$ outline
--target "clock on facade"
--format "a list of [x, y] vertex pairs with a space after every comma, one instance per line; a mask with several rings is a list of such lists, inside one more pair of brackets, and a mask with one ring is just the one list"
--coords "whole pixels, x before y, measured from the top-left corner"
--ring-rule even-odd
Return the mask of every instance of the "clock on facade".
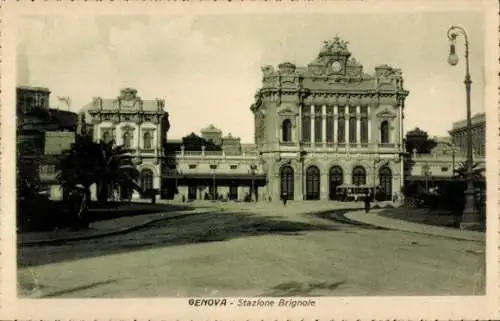
[[340, 62], [338, 61], [334, 61], [331, 65], [331, 70], [334, 72], [340, 72], [342, 70], [342, 66]]

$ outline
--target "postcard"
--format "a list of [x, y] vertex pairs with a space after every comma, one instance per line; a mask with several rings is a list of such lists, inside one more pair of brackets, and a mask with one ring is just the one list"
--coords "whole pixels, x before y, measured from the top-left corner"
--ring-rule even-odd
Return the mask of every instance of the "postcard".
[[1, 317], [7, 319], [72, 320], [410, 320], [496, 319], [500, 308], [498, 300], [498, 3], [487, 1], [330, 1], [68, 2], [5, 2], [2, 21], [1, 136]]

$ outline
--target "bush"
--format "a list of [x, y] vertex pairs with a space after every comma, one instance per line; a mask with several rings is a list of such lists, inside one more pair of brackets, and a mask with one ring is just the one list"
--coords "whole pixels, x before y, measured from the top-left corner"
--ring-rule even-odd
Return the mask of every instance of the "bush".
[[17, 226], [22, 231], [47, 231], [69, 226], [70, 222], [70, 214], [65, 206], [63, 202], [56, 202], [44, 197], [36, 197], [28, 199], [22, 199], [18, 201], [18, 219]]

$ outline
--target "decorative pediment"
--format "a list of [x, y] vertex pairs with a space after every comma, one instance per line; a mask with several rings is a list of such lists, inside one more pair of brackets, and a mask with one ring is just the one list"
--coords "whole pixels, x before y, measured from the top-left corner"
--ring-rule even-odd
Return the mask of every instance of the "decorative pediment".
[[296, 104], [282, 104], [278, 109], [277, 113], [281, 116], [295, 116], [299, 114], [299, 112], [298, 108]]
[[391, 119], [396, 117], [396, 113], [395, 112], [388, 109], [384, 109], [386, 110], [381, 111], [376, 114], [378, 119]]
[[127, 125], [125, 125], [122, 127], [122, 131], [126, 132], [130, 132], [135, 130], [135, 128], [131, 126]]

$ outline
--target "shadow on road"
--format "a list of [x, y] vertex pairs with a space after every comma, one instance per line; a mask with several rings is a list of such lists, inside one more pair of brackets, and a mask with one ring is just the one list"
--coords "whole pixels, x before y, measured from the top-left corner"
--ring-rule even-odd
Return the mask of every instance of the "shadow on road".
[[[312, 216], [323, 219], [353, 226], [365, 229], [381, 230], [385, 230], [390, 231], [390, 229], [373, 225], [368, 224], [352, 220], [344, 216], [347, 212], [360, 211], [360, 208], [346, 208], [344, 209], [330, 210], [313, 213]], [[373, 215], [369, 213], [365, 215]], [[307, 214], [310, 215], [312, 214]]]
[[130, 233], [89, 240], [73, 241], [62, 245], [33, 247], [19, 247], [18, 252], [18, 266], [23, 267], [40, 265], [128, 252], [171, 246], [175, 246], [213, 242], [221, 242], [243, 237], [252, 237], [266, 235], [277, 235], [283, 237], [293, 237], [311, 231], [348, 232], [342, 226], [329, 223], [316, 223], [302, 222], [290, 220], [285, 217], [267, 216], [252, 214], [221, 212], [208, 212], [203, 214], [188, 215], [174, 219], [158, 221], [147, 226]]
[[270, 289], [270, 291], [261, 295], [262, 296], [276, 297], [297, 296], [315, 296], [322, 295], [318, 293], [322, 293], [325, 295], [329, 294], [347, 281], [333, 282], [321, 282], [301, 283], [293, 281], [286, 283], [280, 284]]
[[97, 206], [97, 205], [89, 210], [88, 214], [90, 222], [114, 219], [122, 217], [157, 213], [186, 211], [195, 209], [194, 207], [186, 205], [168, 204], [159, 204], [137, 203], [109, 203], [109, 204]]

